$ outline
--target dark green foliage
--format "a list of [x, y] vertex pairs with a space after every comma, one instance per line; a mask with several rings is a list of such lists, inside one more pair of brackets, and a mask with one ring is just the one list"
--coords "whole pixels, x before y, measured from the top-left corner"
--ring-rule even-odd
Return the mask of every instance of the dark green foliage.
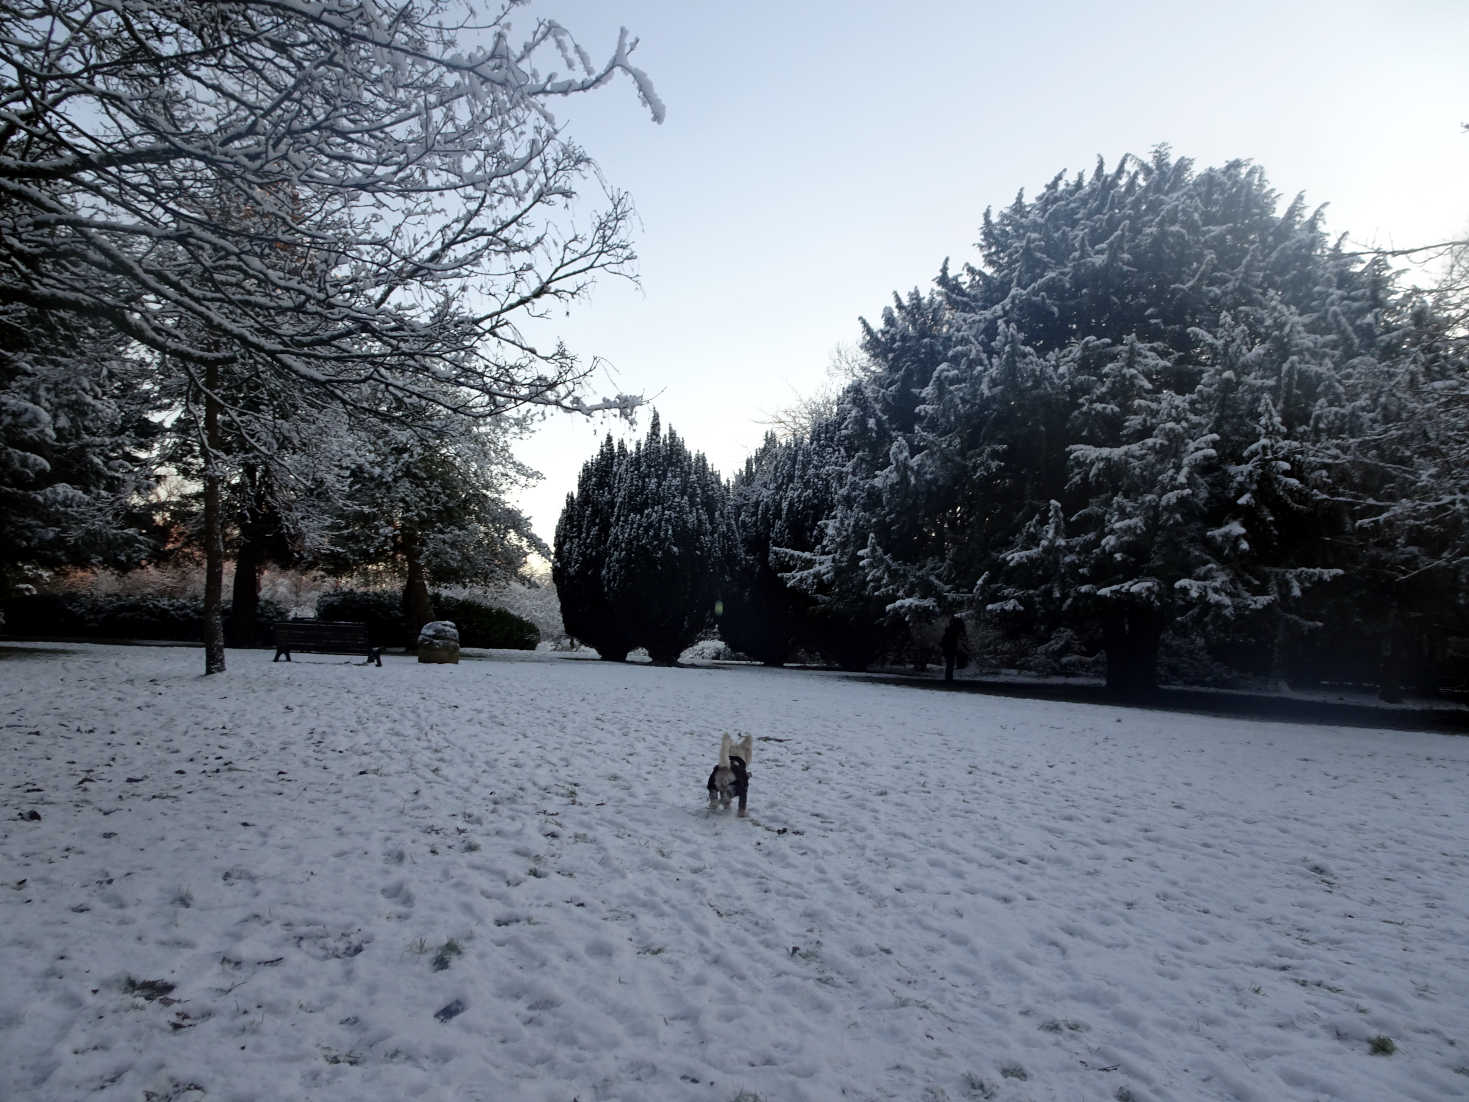
[[780, 664], [799, 651], [851, 670], [863, 669], [879, 658], [886, 644], [883, 604], [860, 586], [850, 584], [857, 576], [829, 570], [819, 554], [828, 525], [851, 520], [851, 511], [836, 514], [851, 467], [843, 448], [849, 426], [868, 422], [845, 420], [816, 419], [803, 437], [782, 441], [770, 435], [730, 486], [731, 510], [738, 538], [719, 626], [721, 636], [735, 648], [768, 664]]
[[813, 602], [809, 596], [788, 586], [772, 561], [771, 548], [805, 542], [797, 550], [810, 551], [814, 539], [794, 540], [788, 524], [788, 497], [795, 489], [803, 442], [778, 440], [772, 433], [736, 476], [730, 488], [730, 504], [737, 537], [717, 626], [721, 637], [730, 647], [767, 665], [783, 665], [800, 645], [805, 615]]
[[[1165, 149], [1050, 182], [1036, 195], [984, 216], [978, 265], [942, 271], [933, 290], [896, 296], [877, 324], [864, 324], [864, 365], [828, 412], [792, 441], [767, 440], [731, 488], [740, 541], [721, 633], [741, 650], [778, 663], [794, 644], [850, 667], [922, 647], [923, 626], [958, 609], [978, 613], [989, 640], [1003, 629], [1040, 669], [1104, 668], [1109, 685], [1127, 694], [1155, 686], [1165, 646], [1167, 675], [1225, 685], [1242, 673], [1270, 681], [1378, 678], [1386, 696], [1443, 684], [1469, 620], [1469, 378], [1461, 293], [1427, 298], [1401, 292], [1384, 261], [1342, 251], [1299, 197], [1282, 207], [1260, 168], [1242, 160], [1202, 170]], [[799, 496], [815, 508], [796, 525], [786, 523], [788, 504]]]
[[723, 589], [733, 535], [724, 486], [703, 455], [690, 452], [674, 431], [663, 432], [655, 412], [647, 437], [631, 451], [608, 440], [585, 467], [558, 523], [553, 573], [568, 633], [594, 646], [604, 658], [622, 659], [633, 645], [645, 647], [656, 664], [672, 664], [710, 622]]
[[540, 632], [536, 625], [505, 609], [465, 598], [450, 597], [440, 593], [433, 593], [432, 598], [436, 616], [440, 619], [454, 622], [459, 633], [461, 646], [473, 648], [534, 650], [540, 641]]
[[569, 496], [556, 526], [552, 575], [560, 604], [563, 623], [568, 635], [594, 648], [604, 660], [623, 661], [635, 645], [624, 626], [619, 623], [603, 586], [603, 571], [610, 546], [617, 471], [628, 462], [627, 449], [608, 434], [595, 456], [581, 468], [576, 492]]
[[[1314, 627], [1305, 614], [1305, 596], [1360, 563], [1349, 547], [1344, 474], [1362, 454], [1348, 443], [1372, 436], [1371, 394], [1405, 345], [1395, 328], [1398, 303], [1384, 269], [1333, 249], [1299, 198], [1281, 211], [1259, 168], [1242, 161], [1202, 170], [1160, 148], [1148, 161], [1125, 157], [1114, 169], [1053, 179], [1037, 196], [984, 216], [980, 265], [941, 274], [935, 291], [896, 299], [863, 341], [873, 368], [844, 392], [836, 420], [847, 471], [808, 576], [823, 607], [869, 623], [882, 615], [933, 615], [970, 603], [1026, 636], [1067, 628], [1106, 649], [1108, 683], [1127, 693], [1154, 685], [1160, 641], [1167, 628], [1197, 638], [1250, 637], [1267, 670], [1280, 675], [1291, 646]], [[1443, 347], [1424, 336], [1416, 344], [1419, 380], [1442, 379], [1447, 368]], [[1403, 459], [1386, 453], [1372, 470], [1389, 471]]]
[[[449, 596], [435, 592], [432, 599], [437, 618], [453, 622], [459, 633], [461, 647], [534, 650], [540, 640], [540, 633], [534, 624], [504, 609], [467, 598]], [[367, 623], [372, 645], [397, 649], [407, 648], [414, 642], [404, 618], [400, 594], [395, 591], [364, 591], [342, 590], [321, 596], [317, 602], [317, 615], [319, 619]]]
[[[134, 565], [162, 541], [145, 496], [156, 480], [153, 443], [163, 430], [152, 414], [161, 406], [140, 362], [125, 354], [126, 341], [88, 319], [68, 318], [11, 304], [0, 307], [0, 595], [6, 592], [11, 579], [32, 565]], [[0, 304], [6, 300], [6, 280], [0, 277]]]
[[316, 605], [317, 618], [324, 620], [367, 623], [371, 645], [398, 649], [407, 647], [411, 642], [403, 614], [401, 596], [398, 592], [341, 590], [319, 596]]
[[637, 445], [615, 477], [615, 501], [607, 558], [602, 573], [604, 590], [617, 621], [637, 644], [646, 648], [655, 664], [672, 664], [710, 622], [723, 586], [732, 538], [725, 488], [701, 452], [691, 454], [672, 428], [663, 433], [655, 412], [647, 437]]
[[[11, 598], [3, 602], [5, 633], [16, 637], [197, 642], [202, 641], [202, 601], [182, 598], [97, 595], [73, 593], [29, 595]], [[261, 600], [259, 625], [253, 636], [245, 641], [235, 638], [228, 603], [223, 606], [225, 636], [230, 646], [264, 647], [270, 644], [270, 623], [286, 617], [286, 610], [272, 601]]]

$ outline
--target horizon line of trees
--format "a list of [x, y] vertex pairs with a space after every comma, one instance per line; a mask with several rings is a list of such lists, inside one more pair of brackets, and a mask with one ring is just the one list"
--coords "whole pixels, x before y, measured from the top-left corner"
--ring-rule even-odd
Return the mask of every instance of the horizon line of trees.
[[[1243, 160], [1203, 169], [1165, 148], [1051, 180], [1036, 196], [984, 214], [977, 264], [942, 268], [932, 288], [902, 296], [862, 329], [862, 358], [839, 393], [766, 441], [721, 492], [725, 523], [708, 522], [711, 544], [670, 557], [666, 585], [625, 591], [611, 564], [632, 545], [627, 517], [613, 525], [614, 486], [629, 457], [609, 439], [587, 468], [557, 527], [556, 579], [567, 630], [611, 658], [625, 657], [634, 616], [681, 613], [686, 643], [713, 623], [733, 649], [775, 665], [801, 651], [855, 669], [916, 645], [955, 612], [990, 642], [1057, 656], [1101, 655], [1108, 686], [1128, 695], [1156, 686], [1161, 652], [1195, 655], [1197, 667], [1301, 684], [1335, 679], [1377, 683], [1386, 699], [1436, 687], [1451, 639], [1469, 635], [1469, 376], [1462, 278], [1434, 292], [1403, 286], [1385, 256], [1348, 251], [1299, 196], [1282, 207], [1260, 167]], [[652, 504], [677, 511], [681, 488]]]

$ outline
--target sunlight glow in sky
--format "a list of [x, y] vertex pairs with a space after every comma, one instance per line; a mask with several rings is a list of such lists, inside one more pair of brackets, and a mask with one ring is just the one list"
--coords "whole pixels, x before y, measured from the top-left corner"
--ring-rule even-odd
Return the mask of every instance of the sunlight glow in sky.
[[[1310, 206], [1328, 202], [1327, 229], [1359, 243], [1404, 248], [1469, 232], [1469, 9], [1461, 0], [1350, 0], [1329, 4], [1248, 0], [1205, 6], [1157, 2], [1000, 4], [979, 0], [913, 0], [903, 5], [827, 0], [669, 3], [665, 0], [536, 0], [515, 19], [554, 18], [572, 30], [594, 59], [610, 53], [622, 24], [641, 40], [633, 60], [649, 73], [669, 113], [663, 126], [652, 123], [628, 80], [567, 103], [563, 118], [612, 185], [631, 192], [639, 211], [640, 286], [609, 278], [549, 329], [580, 355], [608, 361], [587, 397], [628, 390], [649, 396], [668, 423], [728, 477], [759, 444], [770, 415], [823, 387], [834, 348], [858, 342], [860, 316], [876, 320], [894, 292], [928, 287], [945, 257], [972, 262], [983, 210], [1036, 192], [1061, 169], [1072, 173], [1165, 143], [1202, 166], [1244, 157], [1262, 165], [1284, 202], [1303, 191]], [[519, 500], [546, 542], [581, 466], [614, 423], [557, 416], [516, 451], [546, 477]]]

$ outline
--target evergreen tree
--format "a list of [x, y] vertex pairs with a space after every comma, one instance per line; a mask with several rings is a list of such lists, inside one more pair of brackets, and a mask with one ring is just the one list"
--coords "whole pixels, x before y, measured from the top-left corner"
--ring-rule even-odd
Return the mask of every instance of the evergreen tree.
[[147, 497], [158, 479], [151, 448], [162, 429], [152, 415], [162, 411], [144, 363], [127, 353], [126, 343], [105, 326], [14, 305], [0, 309], [0, 591], [30, 568], [66, 565], [132, 566], [157, 547], [158, 537]]
[[1365, 635], [1380, 642], [1380, 693], [1386, 700], [1400, 699], [1408, 683], [1425, 693], [1435, 692], [1448, 636], [1469, 634], [1469, 470], [1469, 352], [1456, 325], [1453, 304], [1410, 298], [1392, 313], [1376, 349], [1357, 347], [1324, 451], [1349, 526], [1340, 553], [1351, 574], [1350, 601], [1323, 610], [1341, 636]]
[[851, 384], [838, 400], [834, 417], [815, 421], [793, 452], [789, 484], [781, 488], [778, 506], [773, 509], [768, 561], [800, 610], [797, 627], [800, 646], [848, 670], [864, 669], [879, 657], [884, 645], [886, 612], [882, 600], [871, 595], [861, 568], [861, 553], [867, 545], [858, 543], [858, 535], [867, 533], [870, 519], [864, 508], [860, 482], [851, 475], [862, 461], [854, 457], [865, 443], [877, 440], [880, 426], [862, 381]]
[[671, 428], [665, 433], [655, 411], [646, 438], [637, 445], [615, 475], [612, 523], [601, 581], [615, 617], [637, 644], [646, 648], [655, 664], [671, 665], [711, 622], [728, 571], [727, 566], [735, 542], [725, 486], [701, 453], [691, 453]]
[[559, 599], [563, 624], [568, 635], [593, 647], [605, 661], [623, 661], [635, 645], [617, 618], [603, 585], [603, 572], [609, 551], [615, 502], [614, 487], [618, 471], [628, 464], [626, 445], [614, 441], [609, 432], [595, 456], [582, 466], [575, 493], [569, 494], [555, 530], [551, 577]]
[[783, 665], [798, 648], [821, 649], [813, 597], [790, 584], [781, 573], [814, 550], [821, 540], [821, 524], [831, 505], [831, 471], [822, 468], [819, 420], [812, 420], [807, 435], [783, 440], [771, 433], [730, 484], [730, 510], [737, 539], [718, 623], [721, 638], [736, 650], [773, 666]]
[[866, 344], [876, 367], [866, 393], [847, 393], [852, 475], [826, 530], [831, 567], [860, 575], [868, 593], [891, 609], [907, 602], [956, 603], [970, 594], [1008, 621], [1031, 628], [1065, 623], [1106, 645], [1110, 683], [1127, 692], [1150, 687], [1165, 627], [1218, 631], [1222, 621], [1286, 626], [1285, 605], [1339, 568], [1320, 547], [1332, 517], [1331, 470], [1319, 451], [1326, 421], [1353, 405], [1351, 376], [1377, 377], [1386, 288], [1376, 273], [1327, 245], [1318, 220], [1298, 199], [1281, 213], [1260, 169], [1242, 161], [1201, 171], [1161, 148], [1146, 162], [1125, 158], [1113, 169], [1053, 179], [1039, 196], [984, 215], [980, 265], [941, 275], [934, 293], [887, 313]]
[[608, 437], [595, 457], [586, 464], [557, 524], [553, 572], [568, 634], [588, 642], [606, 659], [622, 660], [633, 646], [645, 647], [655, 663], [671, 665], [711, 621], [721, 597], [735, 540], [725, 486], [701, 453], [691, 453], [673, 430], [664, 431], [655, 411], [647, 436], [630, 450]]
[[529, 554], [550, 552], [532, 530], [528, 519], [508, 502], [513, 490], [535, 475], [514, 460], [509, 447], [520, 425], [509, 417], [477, 424], [467, 430], [433, 403], [398, 404], [393, 416], [396, 425], [358, 436], [355, 446], [339, 457], [338, 478], [316, 489], [315, 504], [330, 520], [319, 561], [338, 574], [379, 567], [404, 584], [401, 602], [408, 640], [415, 640], [422, 625], [434, 618], [431, 587], [449, 584], [499, 585], [522, 575]]

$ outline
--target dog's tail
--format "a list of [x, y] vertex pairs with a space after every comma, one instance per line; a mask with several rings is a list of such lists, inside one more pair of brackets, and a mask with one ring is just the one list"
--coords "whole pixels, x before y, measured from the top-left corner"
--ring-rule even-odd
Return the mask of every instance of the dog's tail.
[[731, 753], [738, 755], [746, 765], [750, 764], [753, 745], [753, 736], [748, 734], [737, 743], [733, 741], [727, 732], [722, 734], [719, 759], [720, 768], [730, 769], [730, 757]]

